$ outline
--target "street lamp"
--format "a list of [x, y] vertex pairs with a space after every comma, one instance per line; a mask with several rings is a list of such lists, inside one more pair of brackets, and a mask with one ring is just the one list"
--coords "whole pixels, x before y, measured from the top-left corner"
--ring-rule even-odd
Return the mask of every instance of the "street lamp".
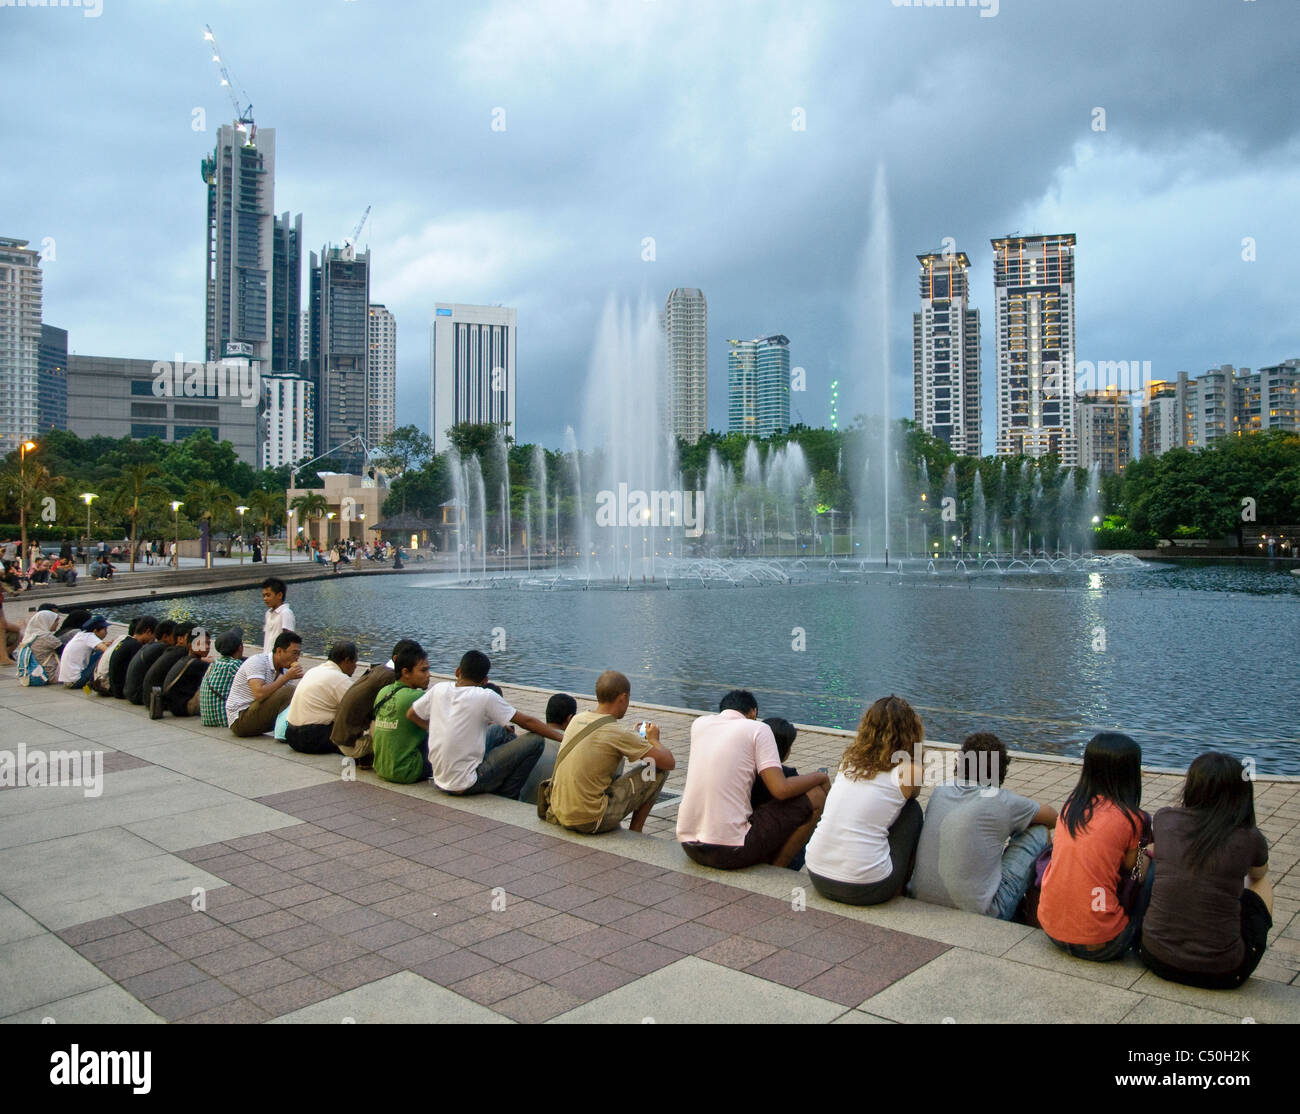
[[184, 505], [182, 501], [172, 501], [170, 505], [174, 515], [174, 544], [173, 563], [175, 568], [179, 569], [179, 538], [178, 515], [179, 508]]
[[[292, 561], [296, 540], [296, 536], [293, 527], [293, 520], [295, 513], [295, 508], [290, 508], [287, 512], [286, 545], [288, 552], [288, 561]], [[269, 534], [267, 541], [269, 557]]]
[[240, 536], [241, 550], [240, 559], [241, 567], [244, 562], [244, 550], [245, 546], [244, 535], [244, 514], [249, 508], [243, 504], [235, 508], [240, 516]]
[[87, 510], [86, 545], [86, 565], [87, 575], [89, 575], [90, 551], [91, 511], [91, 503], [99, 496], [94, 493], [83, 493], [81, 497], [85, 503]]
[[27, 493], [25, 479], [25, 457], [27, 452], [35, 450], [38, 446], [32, 441], [28, 440], [20, 446], [20, 520], [21, 548], [19, 555], [20, 568], [29, 566], [27, 548], [26, 509]]

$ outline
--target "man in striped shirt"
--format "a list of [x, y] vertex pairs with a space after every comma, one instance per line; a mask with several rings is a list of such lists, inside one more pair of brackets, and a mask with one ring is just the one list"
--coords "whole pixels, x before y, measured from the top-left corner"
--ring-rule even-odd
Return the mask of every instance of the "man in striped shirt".
[[292, 683], [302, 677], [304, 672], [299, 662], [302, 640], [297, 633], [286, 630], [278, 635], [271, 651], [255, 655], [242, 663], [233, 680], [226, 706], [226, 717], [232, 733], [240, 737], [251, 737], [271, 731], [280, 712], [288, 707], [293, 695]]
[[243, 662], [242, 628], [235, 627], [218, 636], [214, 644], [219, 656], [206, 672], [199, 688], [199, 702], [203, 726], [227, 727], [226, 704], [235, 675]]

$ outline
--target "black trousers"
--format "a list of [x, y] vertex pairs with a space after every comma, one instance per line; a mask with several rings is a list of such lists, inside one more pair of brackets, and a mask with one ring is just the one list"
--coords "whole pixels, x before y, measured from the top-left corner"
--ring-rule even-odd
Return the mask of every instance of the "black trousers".
[[341, 753], [329, 739], [334, 728], [332, 723], [298, 726], [288, 724], [286, 732], [286, 741], [292, 749], [301, 753], [320, 754]]

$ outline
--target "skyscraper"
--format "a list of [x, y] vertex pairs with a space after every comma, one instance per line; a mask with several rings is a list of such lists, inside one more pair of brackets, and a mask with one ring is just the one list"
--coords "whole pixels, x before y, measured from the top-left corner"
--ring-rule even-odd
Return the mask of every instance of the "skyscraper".
[[272, 301], [272, 340], [270, 369], [275, 373], [299, 373], [301, 360], [305, 354], [300, 352], [300, 337], [302, 250], [302, 214], [292, 218], [288, 212], [274, 219]]
[[[311, 380], [315, 386], [317, 403], [316, 432], [317, 453], [325, 453], [359, 437], [368, 440], [368, 409], [369, 251], [356, 255], [349, 244], [341, 248], [323, 247], [319, 258], [314, 251], [310, 256], [310, 306], [312, 338]], [[355, 443], [332, 458], [338, 471], [360, 471], [366, 450]]]
[[44, 433], [54, 429], [67, 430], [67, 330], [42, 323], [39, 362], [38, 411], [37, 433]]
[[1054, 452], [1066, 467], [1079, 464], [1074, 412], [1075, 309], [1074, 304], [1074, 256], [1076, 237], [1072, 234], [1011, 236], [991, 241], [995, 250], [997, 456], [1022, 455], [1037, 458]]
[[1133, 408], [1128, 395], [1117, 387], [1109, 387], [1102, 390], [1079, 393], [1075, 401], [1076, 419], [1078, 424], [1079, 466], [1086, 469], [1098, 462], [1102, 474], [1121, 474], [1133, 457]]
[[368, 363], [368, 440], [372, 448], [390, 434], [395, 427], [396, 339], [396, 323], [393, 314], [382, 305], [370, 305], [369, 310], [368, 333], [369, 352]]
[[759, 437], [785, 432], [790, 426], [790, 371], [789, 340], [785, 335], [774, 334], [748, 341], [729, 340], [730, 350], [728, 360], [728, 431]]
[[668, 362], [668, 417], [675, 435], [690, 444], [697, 442], [707, 430], [707, 302], [701, 290], [694, 288], [676, 288], [667, 297], [663, 318]]
[[430, 404], [429, 429], [437, 453], [449, 449], [448, 428], [463, 424], [493, 424], [503, 427], [505, 434], [516, 438], [516, 346], [517, 312], [514, 308], [437, 303], [430, 325]]
[[39, 373], [42, 338], [42, 276], [39, 252], [28, 249], [26, 240], [0, 237], [0, 457], [12, 451], [38, 431]]
[[206, 286], [206, 361], [220, 360], [227, 355], [245, 357], [268, 369], [271, 361], [274, 236], [274, 129], [259, 129], [255, 143], [233, 125], [221, 125], [213, 155], [202, 161], [201, 172], [208, 189]]
[[261, 419], [261, 468], [276, 468], [286, 464], [292, 465], [315, 455], [315, 393], [313, 385], [304, 377], [291, 375], [271, 375], [261, 377], [263, 409]]
[[916, 256], [921, 265], [920, 284], [922, 311], [914, 315], [914, 419], [923, 430], [950, 445], [959, 454], [979, 457], [981, 446], [980, 345], [980, 311], [969, 308], [969, 259], [965, 253], [932, 253]]

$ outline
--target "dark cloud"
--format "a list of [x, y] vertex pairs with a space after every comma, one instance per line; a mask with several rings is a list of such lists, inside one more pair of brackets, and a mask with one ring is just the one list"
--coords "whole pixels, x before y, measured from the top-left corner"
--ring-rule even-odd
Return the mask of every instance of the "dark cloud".
[[[782, 330], [792, 339], [792, 361], [809, 369], [808, 394], [794, 403], [806, 422], [825, 421], [830, 377], [858, 386], [869, 357], [855, 349], [858, 272], [877, 165], [888, 173], [894, 251], [891, 331], [897, 412], [910, 400], [910, 316], [917, 300], [914, 255], [950, 236], [973, 257], [975, 299], [985, 314], [986, 385], [992, 380], [991, 238], [1017, 229], [1079, 232], [1079, 357], [1141, 356], [1168, 373], [1227, 361], [1256, 366], [1300, 354], [1281, 269], [1297, 248], [1293, 215], [1300, 192], [1294, 51], [1300, 11], [1293, 2], [1001, 0], [995, 19], [974, 9], [898, 8], [887, 0], [799, 4], [644, 0], [439, 6], [374, 0], [165, 6], [105, 0], [101, 17], [87, 20], [77, 9], [0, 9], [6, 49], [0, 234], [56, 239], [57, 259], [46, 266], [46, 314], [81, 352], [158, 358], [202, 346], [205, 192], [197, 168], [229, 110], [200, 32], [211, 19], [234, 75], [277, 140], [276, 210], [303, 211], [308, 246], [341, 240], [371, 204], [372, 294], [398, 317], [399, 421], [427, 420], [428, 311], [435, 300], [500, 302], [520, 308], [520, 437], [558, 445], [586, 376], [599, 315], [609, 294], [660, 303], [674, 285], [701, 286], [710, 301], [710, 424], [726, 424], [725, 339]], [[1257, 238], [1258, 263], [1240, 261], [1240, 240]], [[192, 130], [193, 108], [206, 109], [207, 132]], [[645, 236], [655, 237], [656, 261], [642, 262]], [[1091, 130], [1096, 107], [1106, 109], [1106, 132]], [[493, 109], [505, 109], [506, 131], [491, 130]], [[796, 108], [806, 115], [806, 131], [790, 127]]]

